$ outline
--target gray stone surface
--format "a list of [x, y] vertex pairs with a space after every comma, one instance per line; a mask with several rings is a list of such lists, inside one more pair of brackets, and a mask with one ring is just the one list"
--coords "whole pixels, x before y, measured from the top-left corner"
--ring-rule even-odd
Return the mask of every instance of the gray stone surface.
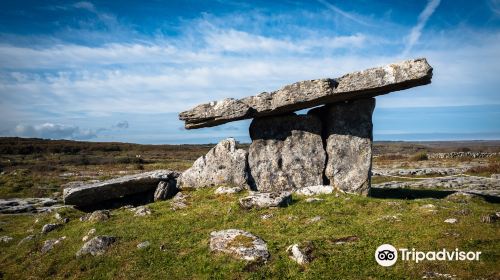
[[185, 122], [185, 127], [189, 129], [213, 126], [237, 120], [287, 113], [320, 105], [348, 100], [371, 97], [430, 83], [432, 76], [432, 68], [424, 58], [419, 58], [348, 74], [336, 79], [323, 79], [303, 81], [292, 84], [270, 93], [264, 92], [258, 95], [237, 100], [231, 98], [199, 105], [187, 111], [180, 113], [179, 118]]
[[155, 171], [147, 172], [134, 175], [129, 175], [118, 178], [90, 184], [84, 184], [78, 185], [64, 189], [63, 196], [65, 204], [80, 206], [85, 206], [94, 205], [107, 200], [120, 198], [124, 196], [151, 191], [155, 190], [159, 182], [171, 179], [175, 179], [179, 174], [177, 172], [168, 170], [157, 170]]
[[64, 236], [57, 239], [51, 239], [44, 241], [44, 243], [41, 249], [41, 253], [44, 254], [48, 252], [54, 248], [54, 246], [60, 243], [65, 239], [66, 239], [66, 236]]
[[197, 159], [194, 163], [192, 167], [182, 173], [177, 180], [178, 189], [191, 189], [216, 186], [239, 187], [248, 188], [248, 174], [247, 159], [248, 153], [242, 149], [236, 149], [236, 141], [232, 138], [228, 138], [220, 142], [205, 155]]
[[411, 181], [401, 182], [396, 181], [381, 183], [372, 186], [375, 188], [382, 188], [386, 189], [397, 188], [422, 189], [436, 189], [451, 190], [470, 194], [485, 195], [500, 197], [500, 180], [498, 179], [475, 176], [455, 176], [437, 177]]
[[269, 192], [265, 193], [261, 192], [259, 193], [255, 193], [245, 197], [239, 199], [240, 206], [246, 209], [257, 208], [257, 209], [273, 207], [287, 207], [292, 201], [292, 197], [290, 192]]
[[400, 168], [384, 169], [380, 169], [372, 170], [372, 175], [375, 176], [414, 176], [437, 175], [454, 175], [461, 174], [467, 171], [470, 168], [446, 167], [429, 167], [425, 168]]
[[250, 128], [250, 135], [252, 142], [250, 146], [248, 159], [251, 177], [252, 187], [258, 191], [269, 192], [288, 190], [294, 190], [304, 186], [323, 184], [323, 172], [325, 165], [326, 156], [321, 135], [322, 126], [319, 117], [311, 115], [301, 115], [289, 114], [285, 115], [253, 119]]
[[159, 182], [154, 194], [154, 201], [159, 201], [168, 199], [172, 197], [177, 193], [176, 180], [174, 179], [170, 179], [167, 181], [163, 181]]
[[233, 257], [239, 259], [254, 262], [264, 262], [268, 260], [270, 256], [266, 243], [260, 238], [246, 231], [235, 229], [227, 229], [229, 230], [215, 231], [210, 233], [210, 251], [213, 252], [228, 254]]
[[332, 104], [311, 110], [308, 114], [320, 116], [323, 123], [323, 133], [326, 143], [327, 161], [325, 173], [330, 185], [347, 192], [363, 194], [368, 194], [370, 188], [372, 155], [372, 141], [373, 137], [372, 130], [372, 116], [375, 105], [375, 98], [371, 98]]
[[63, 207], [57, 200], [50, 198], [11, 198], [9, 199], [0, 199], [0, 214], [7, 214], [30, 213], [34, 213], [49, 212], [56, 209]]
[[87, 222], [85, 221], [96, 222], [100, 222], [108, 220], [110, 217], [110, 211], [106, 210], [97, 210], [90, 213], [88, 213], [81, 217], [80, 220], [80, 221]]
[[112, 236], [96, 236], [90, 240], [85, 243], [82, 247], [76, 254], [77, 257], [87, 255], [89, 254], [93, 256], [96, 256], [104, 254], [109, 247], [116, 241], [116, 238]]
[[312, 243], [308, 242], [302, 245], [300, 244], [294, 244], [289, 246], [286, 251], [287, 251], [289, 257], [300, 265], [305, 265], [309, 263], [312, 259], [312, 255], [313, 249]]
[[316, 186], [311, 186], [300, 188], [295, 191], [296, 194], [307, 196], [312, 196], [322, 194], [329, 194], [333, 193], [334, 189], [332, 186], [326, 185], [314, 185]]
[[46, 233], [50, 232], [62, 226], [61, 224], [45, 224], [42, 228], [41, 233], [45, 234]]

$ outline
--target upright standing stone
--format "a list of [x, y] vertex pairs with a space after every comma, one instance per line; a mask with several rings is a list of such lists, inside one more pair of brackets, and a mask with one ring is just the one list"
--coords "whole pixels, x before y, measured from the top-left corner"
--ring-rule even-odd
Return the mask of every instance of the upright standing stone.
[[372, 142], [373, 138], [372, 129], [372, 116], [375, 105], [375, 98], [369, 98], [352, 101], [337, 103], [311, 110], [309, 114], [314, 115], [320, 115], [324, 126], [323, 131], [326, 142], [327, 161], [325, 174], [330, 184], [344, 191], [364, 194], [368, 194], [370, 188], [372, 155]]
[[197, 159], [194, 163], [192, 167], [182, 173], [177, 180], [178, 189], [182, 189], [191, 188], [189, 189], [216, 186], [239, 187], [248, 188], [247, 152], [242, 149], [236, 149], [236, 143], [233, 138], [229, 138], [220, 142], [205, 155]]
[[293, 190], [306, 186], [322, 184], [326, 157], [321, 136], [322, 125], [318, 116], [289, 114], [278, 116], [259, 118], [254, 119], [250, 126], [250, 135], [252, 142], [249, 148], [249, 154], [248, 158], [251, 178], [255, 184], [255, 188], [259, 191], [266, 192]]

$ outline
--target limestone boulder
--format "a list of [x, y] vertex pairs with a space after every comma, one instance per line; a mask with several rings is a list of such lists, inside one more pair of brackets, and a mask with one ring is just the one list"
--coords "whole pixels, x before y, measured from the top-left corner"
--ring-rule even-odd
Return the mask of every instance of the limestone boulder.
[[250, 135], [252, 142], [250, 146], [248, 159], [252, 186], [256, 190], [264, 192], [274, 192], [286, 190], [294, 190], [306, 185], [323, 185], [323, 171], [325, 167], [326, 156], [321, 135], [322, 125], [319, 117], [312, 115], [303, 115], [289, 114], [285, 115], [253, 119], [250, 128]]
[[176, 180], [172, 179], [171, 179], [167, 181], [163, 181], [159, 182], [154, 194], [154, 201], [159, 201], [168, 199], [172, 197], [177, 193]]
[[77, 257], [88, 255], [96, 256], [104, 254], [107, 250], [116, 240], [116, 238], [112, 236], [96, 236], [90, 240], [85, 243], [82, 247], [76, 254]]
[[372, 120], [372, 116], [375, 106], [375, 98], [370, 98], [333, 104], [311, 110], [308, 114], [319, 116], [323, 123], [323, 133], [326, 144], [326, 151], [328, 159], [326, 165], [325, 174], [329, 184], [343, 191], [367, 195], [370, 188], [371, 179], [373, 127]]
[[215, 186], [238, 187], [248, 188], [248, 175], [247, 158], [248, 154], [245, 150], [236, 148], [236, 143], [233, 138], [229, 138], [220, 142], [205, 155], [197, 159], [194, 163], [192, 167], [182, 173], [177, 180], [178, 189], [192, 189]]

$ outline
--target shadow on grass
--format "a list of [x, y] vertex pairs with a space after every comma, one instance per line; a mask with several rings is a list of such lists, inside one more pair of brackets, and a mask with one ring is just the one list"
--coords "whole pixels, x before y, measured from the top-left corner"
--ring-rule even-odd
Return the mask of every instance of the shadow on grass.
[[[375, 188], [371, 188], [370, 193], [370, 197], [388, 199], [410, 199], [431, 198], [435, 198], [440, 199], [444, 198], [449, 195], [457, 191], [439, 190], [421, 190], [411, 189], [397, 188], [393, 189]], [[476, 194], [482, 197], [488, 202], [495, 203], [500, 203], [500, 198], [495, 196], [484, 195]]]

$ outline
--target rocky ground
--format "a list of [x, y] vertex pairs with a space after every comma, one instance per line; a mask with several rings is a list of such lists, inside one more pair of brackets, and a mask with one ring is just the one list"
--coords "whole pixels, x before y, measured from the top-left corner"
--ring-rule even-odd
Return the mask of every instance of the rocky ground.
[[[0, 233], [0, 279], [24, 278], [175, 279], [231, 279], [252, 278], [303, 279], [362, 278], [391, 279], [395, 278], [500, 279], [500, 238], [500, 208], [498, 202], [475, 194], [486, 194], [490, 197], [499, 197], [499, 155], [461, 157], [455, 153], [465, 147], [443, 149], [449, 156], [431, 157], [432, 153], [422, 153], [421, 144], [390, 144], [383, 147], [376, 143], [372, 182], [375, 189], [386, 190], [373, 197], [365, 197], [339, 192], [332, 188], [319, 185], [276, 196], [256, 195], [240, 187], [209, 187], [189, 191], [184, 189], [171, 198], [166, 184], [155, 196], [166, 198], [141, 206], [126, 205], [106, 210], [85, 212], [62, 206], [62, 187], [74, 181], [100, 180], [164, 168], [182, 171], [200, 155], [207, 153], [207, 147], [187, 149], [185, 154], [180, 153], [172, 162], [182, 162], [182, 168], [174, 168], [166, 159], [172, 148], [149, 150], [141, 147], [131, 151], [89, 152], [88, 158], [101, 158], [101, 163], [84, 165], [62, 164], [44, 172], [40, 167], [59, 158], [61, 163], [79, 155], [53, 154], [1, 154], [2, 171], [0, 178]], [[399, 263], [388, 269], [377, 265], [373, 257], [375, 248], [384, 243], [426, 251], [445, 248], [482, 251], [481, 262], [445, 262]], [[103, 159], [141, 155], [142, 163], [113, 163]], [[426, 147], [434, 153], [441, 151], [433, 145]], [[496, 152], [494, 147], [488, 146], [488, 154]], [[423, 189], [431, 192], [416, 193]]]

